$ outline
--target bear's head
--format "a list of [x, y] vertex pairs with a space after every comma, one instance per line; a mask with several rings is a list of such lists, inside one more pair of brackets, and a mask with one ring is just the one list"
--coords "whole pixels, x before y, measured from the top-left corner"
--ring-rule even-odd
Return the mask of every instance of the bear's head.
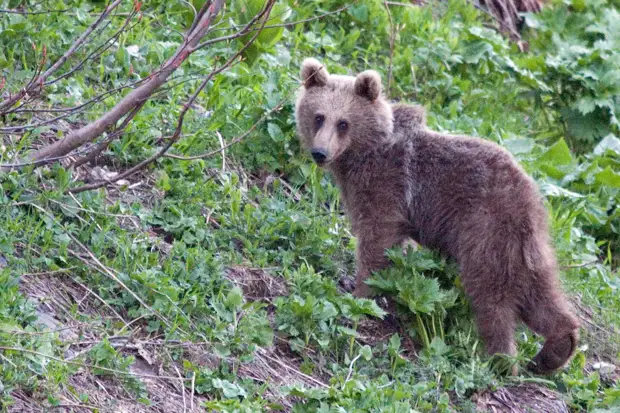
[[315, 162], [324, 167], [335, 161], [346, 152], [363, 152], [384, 144], [391, 138], [393, 127], [393, 115], [390, 104], [382, 95], [381, 78], [377, 72], [370, 70], [361, 73], [356, 76], [329, 75], [324, 66], [315, 59], [309, 58], [303, 62], [301, 73], [304, 86], [298, 97], [296, 105], [296, 120], [298, 133], [303, 143], [310, 151]]

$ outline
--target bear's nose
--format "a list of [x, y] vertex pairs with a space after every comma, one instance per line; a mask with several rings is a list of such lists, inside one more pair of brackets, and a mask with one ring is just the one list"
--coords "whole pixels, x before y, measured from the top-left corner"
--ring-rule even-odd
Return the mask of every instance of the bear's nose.
[[310, 152], [314, 160], [317, 164], [321, 164], [324, 163], [327, 158], [327, 151], [323, 149], [314, 149]]

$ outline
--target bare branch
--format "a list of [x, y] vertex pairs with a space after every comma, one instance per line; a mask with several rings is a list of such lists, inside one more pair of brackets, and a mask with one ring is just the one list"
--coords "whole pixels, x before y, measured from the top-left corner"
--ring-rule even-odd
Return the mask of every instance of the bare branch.
[[283, 103], [289, 100], [291, 96], [311, 78], [317, 74], [320, 70], [320, 68], [310, 75], [309, 78], [293, 89], [281, 100], [280, 100], [276, 106], [267, 112], [245, 132], [241, 135], [235, 138], [227, 144], [220, 147], [220, 149], [211, 151], [200, 155], [190, 156], [186, 157], [172, 154], [165, 154], [166, 157], [182, 160], [195, 160], [209, 157], [218, 153], [222, 152], [231, 146], [239, 142], [249, 135], [259, 125], [273, 113], [281, 109]]
[[597, 260], [594, 260], [578, 264], [566, 265], [561, 266], [560, 268], [561, 270], [565, 270], [575, 268], [579, 268], [591, 266], [595, 265], [600, 263], [600, 260], [596, 259]]
[[228, 148], [244, 139], [250, 134], [273, 113], [281, 109], [284, 102], [288, 101], [293, 94], [299, 89], [301, 85], [296, 88], [292, 89], [275, 107], [268, 111], [246, 131], [233, 139], [228, 143], [219, 147], [221, 148], [198, 155], [190, 156], [183, 156], [172, 154], [165, 154], [166, 157], [175, 159], [188, 161], [207, 158], [224, 151]]
[[[248, 25], [247, 25], [240, 31], [231, 35], [218, 37], [219, 38], [210, 39], [198, 45], [195, 49], [199, 49], [209, 45], [224, 41], [232, 40], [241, 37], [250, 32], [265, 29], [285, 27], [296, 26], [294, 25], [310, 22], [321, 19], [328, 16], [340, 13], [354, 6], [359, 0], [356, 0], [351, 3], [336, 10], [306, 19], [290, 22], [278, 24], [261, 26], [261, 28], [252, 28], [255, 19], [252, 19]], [[233, 29], [232, 27], [227, 29]]]
[[[168, 143], [161, 148], [157, 153], [139, 163], [133, 167], [109, 180], [102, 181], [92, 184], [70, 189], [66, 192], [77, 193], [100, 188], [125, 178], [135, 173], [164, 155], [181, 137], [182, 129], [185, 116], [189, 109], [203, 90], [214, 76], [229, 68], [234, 62], [256, 39], [260, 33], [260, 29], [240, 50], [231, 57], [220, 67], [210, 73], [196, 90], [189, 100], [184, 106], [179, 116], [176, 128], [172, 136], [168, 138]], [[269, 0], [262, 11], [258, 15], [262, 17], [269, 15], [276, 0]], [[261, 27], [265, 25], [267, 19], [265, 19]], [[221, 150], [226, 149], [223, 146]]]
[[28, 86], [24, 88], [19, 92], [0, 103], [0, 113], [3, 113], [28, 93], [31, 93], [33, 89], [42, 84], [46, 79], [63, 65], [66, 61], [86, 40], [90, 35], [107, 17], [114, 9], [120, 5], [123, 0], [115, 0], [112, 4], [108, 5], [103, 13], [99, 17], [73, 44], [51, 67], [40, 76], [37, 76], [35, 80], [30, 82]]
[[[83, 59], [83, 60], [70, 70], [54, 79], [44, 82], [45, 86], [53, 84], [71, 75], [78, 70], [82, 68], [87, 61], [96, 59], [113, 45], [115, 40], [117, 40], [120, 35], [125, 32], [131, 20], [137, 14], [135, 10], [129, 14], [124, 23], [118, 30], [96, 49]], [[138, 21], [132, 27], [131, 25], [130, 30], [138, 24]]]
[[[106, 97], [110, 95], [123, 90], [127, 88], [134, 87], [146, 81], [148, 79], [139, 79], [137, 81], [125, 84], [102, 93], [92, 98], [85, 102], [73, 107], [67, 108], [32, 109], [28, 108], [12, 110], [11, 113], [58, 113], [69, 112], [72, 114], [80, 111], [87, 106], [94, 104], [102, 100]], [[22, 129], [42, 126], [38, 122], [37, 124], [25, 125], [21, 125], [12, 129], [10, 127], [6, 128], [0, 128], [0, 132]]]
[[194, 18], [191, 26], [190, 27], [189, 32], [190, 32], [195, 29], [196, 26], [211, 5], [211, 1], [209, 0], [210, 1], [205, 1], [204, 3], [198, 12], [197, 13], [193, 5], [189, 2], [186, 3], [191, 6], [194, 12]]
[[390, 26], [390, 49], [388, 70], [387, 83], [387, 95], [389, 98], [391, 89], [392, 75], [393, 65], [394, 47], [396, 32], [396, 28], [395, 28], [391, 12], [388, 4], [386, 0], [384, 0], [385, 8], [389, 18]]
[[57, 13], [65, 13], [69, 11], [69, 9], [52, 10], [36, 11], [26, 11], [11, 9], [0, 9], [0, 13], [9, 14], [30, 15], [52, 14]]
[[118, 370], [91, 364], [82, 363], [60, 358], [47, 354], [24, 348], [14, 347], [0, 346], [0, 350], [5, 351], [10, 351], [40, 356], [52, 360], [84, 368], [95, 369], [101, 370], [110, 373], [127, 376], [143, 378], [147, 378], [163, 380], [184, 381], [191, 381], [193, 378], [181, 378], [173, 376], [162, 376]]
[[[48, 109], [16, 109], [9, 112], [12, 113], [26, 113], [30, 112], [37, 113], [63, 113], [65, 114], [43, 121], [24, 125], [1, 127], [0, 129], [0, 133], [8, 133], [31, 129], [51, 124], [71, 116], [82, 111], [87, 107], [99, 102], [109, 95], [116, 93], [125, 89], [139, 85], [147, 81], [149, 79], [138, 79], [140, 80], [123, 85], [111, 90], [102, 93], [79, 105], [70, 108]], [[0, 168], [4, 166], [0, 164]]]
[[[193, 32], [188, 33], [186, 40], [180, 45], [172, 57], [162, 65], [160, 69], [152, 74], [145, 83], [135, 89], [127, 95], [108, 112], [95, 121], [77, 130], [71, 132], [64, 138], [40, 149], [30, 156], [33, 162], [45, 162], [50, 158], [65, 155], [100, 135], [107, 129], [112, 126], [135, 107], [141, 104], [150, 97], [187, 58], [193, 52], [195, 47], [203, 36], [208, 32], [213, 18], [217, 15], [224, 5], [224, 0], [215, 0], [208, 9]], [[6, 170], [7, 168], [0, 165], [0, 169]]]
[[91, 150], [89, 154], [74, 162], [70, 167], [76, 168], [84, 164], [93, 160], [102, 152], [107, 148], [112, 141], [116, 139], [124, 133], [124, 130], [142, 108], [146, 102], [145, 100], [142, 104], [138, 105], [124, 118], [123, 122], [119, 126], [115, 128], [115, 131], [108, 136], [105, 140], [96, 145], [95, 149]]
[[90, 152], [92, 148], [89, 147], [84, 149], [60, 156], [49, 158], [43, 161], [29, 161], [25, 162], [17, 163], [4, 164], [0, 165], [0, 168], [14, 169], [18, 169], [30, 166], [39, 166], [43, 165], [47, 163], [53, 162], [69, 158], [77, 155], [86, 154]]

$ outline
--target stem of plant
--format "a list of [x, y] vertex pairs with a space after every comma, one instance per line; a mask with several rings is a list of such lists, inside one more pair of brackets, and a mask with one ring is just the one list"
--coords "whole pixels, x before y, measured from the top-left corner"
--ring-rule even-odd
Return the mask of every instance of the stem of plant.
[[[355, 336], [351, 336], [349, 340], [349, 359], [351, 360], [353, 356], [353, 351], [355, 340]], [[359, 320], [355, 319], [354, 322], [353, 330], [356, 331], [358, 326]]]
[[422, 338], [425, 348], [429, 348], [430, 347], [430, 343], [427, 331], [422, 319], [420, 315], [416, 313], [416, 318], [418, 326], [418, 329]]

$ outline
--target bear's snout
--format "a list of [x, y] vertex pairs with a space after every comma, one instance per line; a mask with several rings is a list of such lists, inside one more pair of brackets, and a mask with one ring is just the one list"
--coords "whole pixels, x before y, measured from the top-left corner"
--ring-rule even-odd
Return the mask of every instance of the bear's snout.
[[311, 154], [314, 160], [317, 164], [321, 165], [326, 161], [327, 157], [327, 152], [325, 149], [319, 148], [315, 148], [311, 150]]

